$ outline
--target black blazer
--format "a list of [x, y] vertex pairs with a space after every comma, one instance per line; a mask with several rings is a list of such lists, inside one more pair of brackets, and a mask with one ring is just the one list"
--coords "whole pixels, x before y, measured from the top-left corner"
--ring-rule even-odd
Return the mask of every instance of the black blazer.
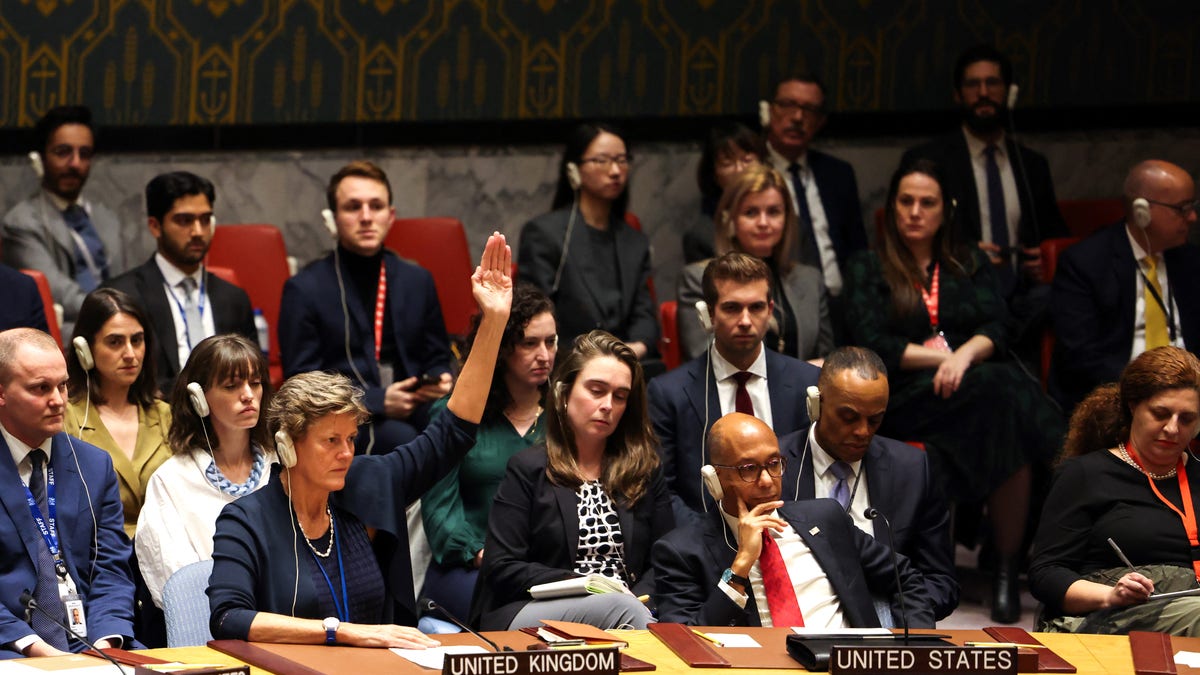
[[[490, 511], [484, 559], [472, 604], [471, 623], [483, 630], [506, 630], [514, 617], [530, 601], [529, 588], [538, 584], [571, 578], [578, 545], [579, 527], [576, 490], [551, 483], [546, 471], [548, 461], [545, 444], [540, 444], [517, 453], [510, 460]], [[624, 542], [624, 562], [634, 594], [649, 594], [653, 586], [649, 557], [651, 543], [675, 527], [661, 470], [656, 470], [646, 494], [630, 508], [615, 500]]]
[[[1137, 269], [1124, 221], [1107, 227], [1064, 251], [1060, 257], [1052, 287], [1051, 303], [1056, 341], [1049, 391], [1068, 412], [1097, 385], [1117, 380], [1131, 356], [1137, 285]], [[1194, 353], [1200, 350], [1200, 247], [1187, 243], [1162, 253], [1167, 269], [1170, 292], [1174, 296], [1185, 345]]]
[[[1027, 247], [1038, 246], [1044, 239], [1070, 236], [1059, 210], [1048, 163], [1043, 155], [1006, 137], [1007, 156], [1014, 158], [1012, 165], [1021, 211], [1018, 232], [1021, 245]], [[947, 195], [957, 201], [957, 216], [959, 241], [973, 243], [982, 240], [980, 201], [975, 182], [974, 171], [964, 133], [960, 128], [905, 152], [901, 161], [902, 166], [919, 157], [933, 160], [941, 166], [945, 177]], [[1036, 220], [1030, 217], [1036, 212]]]
[[[180, 370], [176, 332], [164, 279], [153, 255], [147, 262], [103, 284], [124, 292], [139, 300], [149, 316], [156, 339], [155, 359], [158, 385], [161, 391], [168, 395]], [[206, 272], [206, 291], [213, 318], [216, 335], [236, 333], [257, 344], [257, 332], [250, 300], [244, 290]]]
[[580, 214], [576, 214], [566, 261], [557, 292], [552, 293], [571, 210], [565, 209], [545, 214], [525, 224], [521, 231], [518, 253], [518, 280], [532, 283], [555, 302], [560, 343], [570, 348], [575, 337], [602, 328], [626, 342], [642, 341], [652, 354], [656, 352], [659, 333], [657, 311], [647, 285], [652, 273], [648, 238], [620, 219], [611, 217], [609, 227], [614, 235], [617, 254], [617, 268], [613, 281], [622, 291], [620, 325], [607, 325], [602, 320], [590, 281], [581, 272], [583, 261], [595, 253], [588, 249], [585, 230], [588, 226]]
[[[735, 560], [736, 533], [728, 532], [719, 510], [713, 509], [701, 521], [680, 527], [654, 544], [652, 553], [659, 621], [707, 626], [761, 626], [753, 593], [749, 593], [745, 608], [740, 608], [718, 586], [722, 573]], [[776, 512], [787, 521], [810, 548], [840, 600], [844, 617], [852, 627], [876, 627], [880, 625], [872, 600], [872, 593], [889, 596], [896, 592], [895, 575], [890, 549], [855, 527], [836, 502], [830, 499], [786, 503]], [[933, 628], [934, 622], [930, 599], [921, 575], [904, 556], [898, 556], [900, 577], [908, 609], [909, 625], [915, 628]]]
[[[945, 618], [958, 606], [960, 590], [955, 571], [949, 513], [944, 497], [932, 482], [926, 453], [906, 443], [875, 435], [867, 450], [862, 466], [871, 504], [891, 521], [897, 550], [908, 558], [923, 575], [936, 621]], [[780, 449], [788, 464], [783, 477], [783, 497], [789, 500], [811, 500], [815, 496], [812, 450], [805, 451], [809, 428], [805, 427], [780, 439]], [[874, 520], [874, 539], [888, 545], [890, 541], [884, 520]], [[899, 618], [898, 607], [893, 607], [893, 614]]]
[[[702, 355], [678, 368], [653, 379], [648, 388], [647, 397], [651, 421], [658, 439], [665, 480], [669, 490], [676, 521], [682, 524], [684, 520], [713, 507], [713, 500], [701, 486], [700, 469], [708, 461], [706, 448], [702, 457], [702, 442], [710, 426], [722, 415], [715, 382], [707, 355]], [[766, 349], [767, 380], [770, 394], [773, 429], [780, 436], [808, 426], [809, 420], [803, 404], [806, 388], [817, 384], [820, 369], [805, 362]], [[705, 401], [706, 384], [707, 379], [707, 418]]]
[[[21, 272], [6, 265], [0, 264], [0, 288], [4, 288], [4, 301], [0, 303], [0, 330], [21, 327], [28, 327], [49, 332], [48, 325], [41, 296], [33, 279]], [[68, 342], [71, 336], [64, 336]]]

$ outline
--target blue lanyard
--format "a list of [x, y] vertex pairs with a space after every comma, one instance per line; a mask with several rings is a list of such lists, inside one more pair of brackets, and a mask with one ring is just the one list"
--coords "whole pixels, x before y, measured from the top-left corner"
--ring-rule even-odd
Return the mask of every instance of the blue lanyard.
[[[171, 286], [164, 281], [168, 294], [175, 303], [184, 326], [185, 339], [189, 347], [189, 351], [195, 346], [191, 344], [189, 326], [185, 308], [173, 291]], [[198, 291], [197, 306], [198, 314], [202, 321], [205, 308], [206, 273], [202, 273], [200, 279]]]
[[331, 536], [335, 539], [334, 544], [337, 550], [338, 572], [341, 584], [343, 602], [339, 603], [337, 594], [330, 578], [316, 553], [310, 549], [311, 554], [318, 569], [322, 574], [330, 591], [338, 617], [341, 622], [349, 622], [348, 597], [340, 540], [336, 540], [336, 532], [334, 528], [332, 511], [330, 515], [331, 521]]
[[47, 475], [47, 496], [48, 518], [44, 520], [40, 509], [28, 485], [23, 483], [32, 517], [37, 525], [44, 539], [48, 549], [55, 562], [55, 570], [60, 579], [67, 579], [67, 569], [65, 563], [60, 554], [56, 532], [56, 500], [55, 481], [53, 468], [47, 463], [46, 469]]

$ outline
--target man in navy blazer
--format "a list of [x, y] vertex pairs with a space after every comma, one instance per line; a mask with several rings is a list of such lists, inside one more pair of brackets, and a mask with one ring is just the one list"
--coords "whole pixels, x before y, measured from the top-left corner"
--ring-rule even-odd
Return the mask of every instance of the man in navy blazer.
[[0, 263], [0, 288], [5, 289], [5, 300], [0, 305], [0, 330], [21, 327], [35, 328], [45, 332], [49, 331], [44, 305], [36, 284], [32, 278], [17, 270]]
[[256, 343], [257, 335], [250, 299], [244, 290], [207, 272], [203, 261], [213, 237], [213, 206], [216, 200], [215, 189], [210, 181], [194, 174], [180, 171], [158, 175], [147, 184], [145, 191], [148, 228], [156, 241], [156, 253], [145, 263], [104, 284], [122, 291], [139, 300], [152, 322], [157, 344], [155, 358], [158, 387], [167, 395], [191, 352], [204, 338], [219, 334], [236, 333]]
[[739, 409], [736, 373], [749, 372], [744, 388], [756, 415], [781, 435], [809, 425], [802, 403], [805, 387], [816, 384], [819, 368], [765, 348], [762, 341], [773, 315], [772, 276], [763, 260], [733, 251], [708, 263], [701, 285], [714, 340], [705, 354], [651, 381], [647, 393], [651, 421], [660, 443], [659, 450], [677, 524], [712, 509], [713, 502], [702, 488], [698, 470], [709, 461], [704, 442], [710, 424], [723, 415]]
[[1125, 180], [1126, 218], [1062, 252], [1051, 289], [1056, 343], [1049, 391], [1068, 412], [1097, 385], [1116, 381], [1126, 364], [1147, 348], [1144, 307], [1158, 301], [1145, 291], [1149, 270], [1144, 259], [1147, 254], [1157, 255], [1156, 269], [1161, 291], [1159, 298], [1169, 305], [1167, 343], [1196, 352], [1200, 349], [1200, 248], [1188, 241], [1189, 229], [1194, 229], [1197, 221], [1195, 184], [1188, 172], [1175, 164], [1151, 159], [1133, 167]]
[[383, 246], [395, 218], [390, 183], [382, 169], [368, 161], [355, 161], [340, 169], [330, 180], [326, 195], [337, 243], [334, 252], [316, 261], [286, 282], [283, 290], [278, 330], [284, 376], [321, 369], [343, 373], [363, 388], [372, 419], [361, 427], [356, 446], [359, 452], [386, 452], [415, 438], [428, 421], [429, 403], [449, 393], [451, 385], [449, 343], [432, 275], [414, 263], [405, 261]]
[[[827, 356], [821, 370], [818, 393], [808, 399], [813, 424], [780, 439], [780, 450], [786, 461], [782, 492], [786, 500], [839, 499], [856, 527], [889, 546], [893, 545], [883, 518], [869, 519], [864, 512], [872, 506], [890, 520], [896, 550], [906, 556], [923, 575], [937, 621], [949, 615], [958, 606], [959, 588], [954, 565], [949, 512], [943, 496], [931, 481], [926, 453], [908, 444], [875, 435], [888, 406], [889, 390], [886, 368], [876, 353], [861, 347], [842, 347]], [[899, 607], [891, 609], [899, 626]]]
[[776, 437], [761, 420], [735, 412], [714, 423], [710, 436], [713, 454], [712, 477], [720, 503], [699, 521], [683, 524], [654, 545], [652, 553], [659, 621], [701, 625], [778, 625], [777, 607], [769, 607], [761, 565], [769, 536], [790, 580], [804, 625], [815, 628], [878, 627], [880, 623], [871, 595], [891, 597], [898, 592], [895, 579], [899, 575], [910, 627], [934, 627], [931, 602], [921, 575], [903, 555], [894, 557], [888, 547], [856, 528], [834, 500], [780, 501], [783, 463]]
[[[4, 559], [0, 580], [0, 644], [0, 658], [54, 655], [67, 650], [82, 651], [86, 645], [68, 643], [65, 630], [44, 628], [41, 634], [31, 624], [41, 625], [40, 620], [26, 621], [26, 609], [18, 599], [27, 589], [43, 608], [68, 622], [72, 617], [59, 597], [58, 580], [47, 544], [27, 499], [42, 482], [47, 504], [36, 509], [64, 559], [67, 578], [76, 587], [88, 639], [103, 647], [134, 647], [132, 622], [134, 586], [128, 565], [131, 548], [123, 529], [123, 513], [111, 457], [103, 450], [62, 433], [67, 368], [59, 347], [48, 334], [27, 327], [0, 332], [0, 503], [0, 559]], [[34, 480], [32, 452], [37, 451], [47, 459], [37, 465], [44, 475]], [[55, 497], [54, 529], [50, 531], [49, 497]], [[46, 566], [39, 585], [39, 557]]]

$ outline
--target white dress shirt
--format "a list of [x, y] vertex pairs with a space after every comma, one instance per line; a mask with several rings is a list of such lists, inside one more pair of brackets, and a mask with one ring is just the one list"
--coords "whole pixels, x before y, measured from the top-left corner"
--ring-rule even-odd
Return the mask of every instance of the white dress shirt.
[[774, 148], [767, 144], [768, 157], [771, 164], [780, 172], [788, 186], [798, 221], [801, 213], [798, 200], [800, 194], [803, 194], [812, 220], [812, 227], [826, 288], [830, 295], [836, 297], [840, 294], [843, 283], [834, 246], [829, 231], [829, 222], [823, 207], [823, 203], [811, 169], [807, 164], [806, 152], [795, 160], [800, 166], [802, 186], [795, 186], [788, 168], [791, 162], [778, 153]]
[[[760, 345], [758, 357], [746, 371], [753, 374], [746, 382], [746, 389], [750, 396], [756, 418], [773, 428], [770, 397], [767, 379], [765, 348]], [[736, 411], [736, 400], [737, 384], [733, 377], [739, 370], [720, 355], [714, 344], [711, 348], [711, 363], [721, 409], [722, 416]]]
[[[873, 523], [865, 517], [864, 512], [870, 505], [868, 485], [865, 468], [861, 460], [847, 464], [851, 467], [852, 475], [847, 477], [847, 488], [851, 496], [849, 514], [856, 527], [874, 538]], [[814, 478], [814, 498], [832, 498], [838, 480], [831, 468], [836, 459], [820, 446], [815, 435], [815, 423], [809, 429], [808, 442], [812, 455], [812, 462]]]
[[[1003, 133], [996, 143], [995, 159], [998, 167], [1004, 196], [1009, 246], [1020, 246], [1018, 227], [1021, 215], [1021, 208], [1015, 175], [1011, 164], [1005, 139]], [[993, 244], [989, 197], [986, 172], [986, 149], [989, 144], [972, 135], [964, 126], [963, 130], [972, 164], [977, 195], [981, 229], [981, 240]], [[1010, 263], [1016, 258], [1010, 258]], [[960, 204], [959, 207], [968, 207]]]
[[[1131, 246], [1135, 263], [1142, 273], [1134, 275], [1136, 287], [1132, 350], [1130, 356], [1131, 361], [1146, 350], [1146, 341], [1145, 330], [1146, 288], [1143, 274], [1149, 275], [1149, 269], [1143, 259], [1148, 255], [1126, 226], [1125, 232]], [[1178, 308], [1170, 289], [1165, 259], [1159, 251], [1157, 255], [1157, 275], [1163, 301], [1168, 304], [1171, 312], [1165, 312], [1168, 316], [1168, 321], [1175, 324], [1175, 339], [1169, 342], [1173, 346], [1185, 348]], [[1170, 341], [1170, 330], [1167, 337]]]
[[187, 275], [172, 264], [160, 253], [155, 253], [155, 260], [165, 281], [168, 302], [175, 328], [175, 340], [177, 345], [180, 369], [185, 365], [191, 350], [195, 345], [189, 345], [187, 325], [183, 313], [187, 300], [183, 290], [179, 285], [185, 277], [190, 277], [196, 281], [196, 288], [193, 292], [198, 294], [203, 289], [203, 297], [196, 299], [198, 306], [204, 308], [201, 315], [203, 336], [210, 337], [216, 334], [214, 319], [206, 282], [207, 274], [202, 264], [194, 273]]

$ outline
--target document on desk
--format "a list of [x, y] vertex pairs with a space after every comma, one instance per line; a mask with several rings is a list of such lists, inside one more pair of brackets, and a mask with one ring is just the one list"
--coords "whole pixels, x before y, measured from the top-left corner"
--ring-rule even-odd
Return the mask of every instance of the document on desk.
[[477, 645], [453, 645], [419, 650], [413, 649], [391, 648], [392, 652], [422, 667], [438, 670], [442, 669], [445, 655], [453, 654], [485, 653], [489, 651]]
[[[45, 675], [50, 672], [61, 673], [69, 673], [73, 675], [111, 675], [114, 666], [107, 662], [88, 657], [81, 657], [79, 666], [63, 662], [60, 657], [52, 661], [43, 661], [43, 667], [38, 667], [28, 662], [18, 661], [0, 661], [0, 675]], [[134, 674], [134, 668], [130, 666], [122, 666], [122, 670], [130, 675]]]
[[890, 639], [895, 635], [889, 629], [883, 628], [831, 628], [793, 627], [792, 630], [795, 634], [807, 637], [882, 637]]
[[708, 631], [707, 636], [716, 640], [720, 647], [727, 648], [762, 648], [761, 644], [748, 634], [740, 633], [720, 633]]

